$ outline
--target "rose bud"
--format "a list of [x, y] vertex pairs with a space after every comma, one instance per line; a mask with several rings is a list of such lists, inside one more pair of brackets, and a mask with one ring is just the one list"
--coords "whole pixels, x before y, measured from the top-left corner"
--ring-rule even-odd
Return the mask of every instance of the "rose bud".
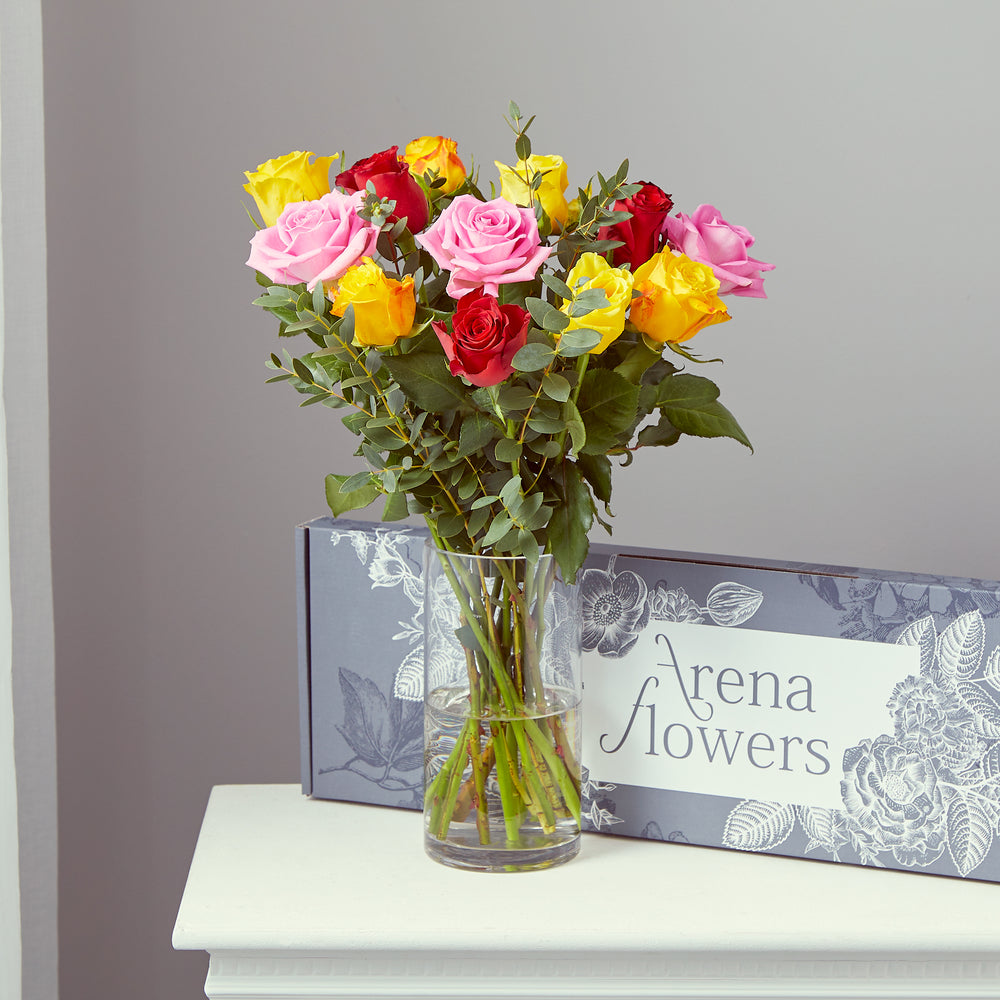
[[336, 177], [335, 184], [348, 192], [365, 191], [368, 180], [372, 182], [378, 197], [395, 200], [395, 209], [389, 219], [394, 222], [406, 216], [408, 228], [412, 234], [421, 231], [427, 223], [428, 211], [427, 200], [419, 185], [411, 175], [406, 161], [397, 155], [399, 146], [393, 147], [358, 161]]
[[641, 190], [631, 197], [614, 202], [614, 210], [632, 212], [631, 218], [599, 230], [598, 239], [623, 240], [623, 245], [612, 250], [612, 265], [618, 268], [628, 263], [633, 270], [647, 261], [662, 248], [664, 241], [664, 223], [673, 205], [671, 198], [656, 185], [648, 182], [640, 182]]

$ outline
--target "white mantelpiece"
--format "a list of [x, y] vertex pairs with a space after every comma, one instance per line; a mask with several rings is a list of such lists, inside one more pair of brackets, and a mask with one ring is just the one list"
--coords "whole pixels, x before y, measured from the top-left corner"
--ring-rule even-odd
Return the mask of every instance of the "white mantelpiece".
[[208, 997], [234, 1000], [443, 998], [699, 998], [835, 998], [915, 1000], [965, 1000], [1000, 996], [1000, 885], [586, 834], [580, 857], [563, 867], [527, 875], [477, 875], [441, 868], [423, 855], [420, 816], [414, 812], [306, 799], [294, 785], [215, 787], [211, 796], [174, 931], [174, 948], [209, 951]]

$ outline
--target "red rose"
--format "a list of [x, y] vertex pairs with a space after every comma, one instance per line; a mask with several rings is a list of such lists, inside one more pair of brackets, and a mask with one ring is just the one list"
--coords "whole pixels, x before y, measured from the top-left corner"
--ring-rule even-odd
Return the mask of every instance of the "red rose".
[[510, 363], [513, 357], [525, 344], [531, 314], [516, 305], [501, 305], [495, 297], [480, 291], [466, 294], [459, 300], [452, 322], [452, 332], [448, 333], [445, 323], [436, 322], [432, 325], [449, 361], [452, 374], [464, 378], [477, 387], [493, 386], [505, 380], [514, 370]]
[[408, 229], [414, 234], [419, 232], [426, 226], [428, 215], [428, 205], [425, 195], [416, 181], [411, 175], [406, 161], [397, 155], [398, 145], [358, 161], [336, 177], [335, 185], [349, 192], [364, 191], [368, 180], [372, 182], [379, 197], [395, 200], [395, 212], [389, 218], [394, 221], [406, 216]]
[[641, 190], [632, 197], [615, 202], [614, 209], [632, 212], [632, 217], [624, 222], [600, 229], [598, 239], [622, 240], [624, 245], [613, 249], [612, 265], [618, 268], [628, 262], [634, 270], [654, 256], [664, 246], [663, 229], [665, 220], [673, 206], [672, 198], [654, 184], [640, 181]]

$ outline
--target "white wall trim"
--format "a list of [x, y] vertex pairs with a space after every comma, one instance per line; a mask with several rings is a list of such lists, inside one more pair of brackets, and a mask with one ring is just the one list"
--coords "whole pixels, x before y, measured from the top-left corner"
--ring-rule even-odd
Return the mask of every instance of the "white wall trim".
[[[21, 998], [21, 948], [18, 819], [14, 749], [11, 612], [10, 596], [6, 424], [3, 398], [0, 396], [0, 996]], [[0, 184], [0, 380], [3, 373], [3, 348], [5, 335], [2, 230], [3, 188]], [[0, 106], [0, 158], [3, 150], [3, 114]], [[3, 63], [0, 53], [0, 72]]]

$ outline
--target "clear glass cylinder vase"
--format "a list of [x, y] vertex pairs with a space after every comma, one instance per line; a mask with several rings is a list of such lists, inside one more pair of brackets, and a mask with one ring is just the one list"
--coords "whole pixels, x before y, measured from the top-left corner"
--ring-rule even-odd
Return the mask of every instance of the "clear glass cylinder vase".
[[490, 872], [538, 870], [569, 861], [580, 849], [580, 616], [578, 590], [559, 580], [553, 558], [545, 554], [532, 561], [520, 556], [466, 555], [427, 546], [425, 557], [425, 753], [424, 831], [426, 853], [444, 865]]

